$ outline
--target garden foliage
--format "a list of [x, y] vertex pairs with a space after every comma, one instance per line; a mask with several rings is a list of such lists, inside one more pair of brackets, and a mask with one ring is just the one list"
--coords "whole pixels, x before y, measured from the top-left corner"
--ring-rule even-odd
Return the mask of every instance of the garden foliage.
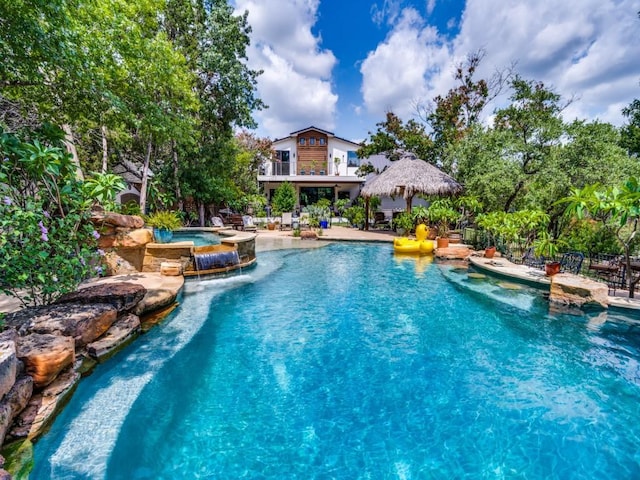
[[75, 177], [76, 170], [69, 155], [62, 149], [56, 129], [43, 134], [30, 133], [22, 136], [0, 130], [0, 261], [0, 289], [6, 294], [16, 296], [25, 305], [38, 305], [50, 303], [64, 293], [75, 290], [79, 282], [102, 271], [97, 262], [101, 252], [97, 248], [98, 233], [89, 221], [91, 199], [84, 195], [82, 185]]

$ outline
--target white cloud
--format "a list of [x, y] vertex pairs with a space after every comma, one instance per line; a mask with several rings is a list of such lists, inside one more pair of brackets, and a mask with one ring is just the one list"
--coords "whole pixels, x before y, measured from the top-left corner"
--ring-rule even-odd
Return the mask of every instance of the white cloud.
[[366, 108], [369, 113], [379, 116], [389, 109], [400, 115], [407, 116], [413, 111], [415, 100], [424, 97], [429, 91], [429, 80], [447, 61], [450, 52], [439, 36], [436, 29], [425, 24], [423, 19], [414, 8], [406, 8], [402, 12], [397, 23], [384, 41], [374, 51], [370, 52], [362, 64], [360, 70], [363, 76], [363, 81], [361, 89]]
[[252, 28], [251, 45], [248, 51], [250, 68], [265, 70], [258, 80], [258, 95], [270, 108], [255, 115], [263, 128], [270, 137], [281, 137], [293, 131], [313, 124], [324, 129], [333, 129], [335, 125], [335, 111], [338, 98], [332, 91], [332, 70], [336, 63], [336, 59], [332, 52], [320, 49], [320, 39], [313, 35], [311, 29], [315, 23], [319, 0], [236, 0], [236, 12], [248, 10], [249, 14], [248, 21]]
[[525, 2], [521, 0], [468, 0], [458, 36], [454, 42], [454, 54], [460, 56], [483, 47], [487, 53], [478, 75], [488, 75], [496, 68], [503, 68], [516, 61], [516, 71], [528, 79], [541, 81], [567, 99], [575, 96], [576, 100], [566, 111], [565, 116], [570, 118], [596, 119], [621, 123], [620, 108], [630, 102], [639, 93], [640, 65], [637, 61], [640, 56], [640, 21], [637, 16], [638, 6], [634, 0], [568, 0], [564, 2], [553, 0], [539, 0], [535, 2]]
[[[620, 110], [640, 95], [640, 23], [637, 0], [539, 0], [535, 2], [520, 0], [467, 0], [459, 25], [459, 33], [453, 39], [431, 26], [414, 9], [405, 8], [395, 20], [387, 38], [368, 54], [361, 67], [364, 108], [378, 120], [383, 112], [390, 109], [407, 119], [411, 117], [416, 99], [429, 100], [454, 86], [453, 68], [469, 54], [484, 49], [486, 55], [477, 73], [477, 78], [489, 78], [497, 69], [509, 67], [515, 62], [515, 71], [527, 79], [541, 81], [566, 99], [577, 98], [565, 113], [565, 118], [598, 119], [618, 124], [622, 121]], [[427, 0], [427, 13], [432, 7], [432, 0]]]

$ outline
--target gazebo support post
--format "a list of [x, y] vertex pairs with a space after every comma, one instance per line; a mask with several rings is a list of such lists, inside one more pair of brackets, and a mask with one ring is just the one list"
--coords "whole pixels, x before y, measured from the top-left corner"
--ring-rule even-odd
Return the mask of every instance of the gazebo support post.
[[369, 209], [370, 197], [365, 197], [365, 230], [368, 231], [369, 229]]

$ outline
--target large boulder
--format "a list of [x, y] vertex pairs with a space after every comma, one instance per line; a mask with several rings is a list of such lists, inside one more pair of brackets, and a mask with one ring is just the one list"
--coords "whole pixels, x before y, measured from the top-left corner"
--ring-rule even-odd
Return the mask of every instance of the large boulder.
[[24, 362], [26, 373], [32, 377], [36, 388], [41, 388], [52, 382], [60, 372], [73, 363], [75, 356], [75, 344], [74, 339], [70, 337], [47, 334], [40, 334], [34, 333], [18, 339], [17, 350], [18, 358]]
[[101, 284], [93, 285], [64, 295], [58, 299], [56, 303], [70, 303], [93, 304], [98, 303], [105, 304], [109, 304], [116, 308], [119, 313], [127, 312], [133, 309], [144, 297], [146, 293], [146, 288], [141, 284], [125, 282], [117, 282], [119, 283]]
[[96, 341], [91, 343], [87, 347], [87, 353], [92, 357], [99, 361], [104, 361], [126, 345], [136, 337], [140, 331], [140, 320], [138, 316], [132, 314], [128, 314], [118, 319], [105, 334]]
[[16, 347], [17, 333], [12, 329], [10, 329], [0, 337], [0, 399], [2, 399], [11, 389], [15, 381], [18, 368], [18, 361], [16, 353]]
[[550, 301], [559, 305], [583, 307], [584, 306], [596, 306], [604, 308], [608, 308], [608, 289], [607, 285], [581, 276], [570, 274], [557, 274], [551, 277], [550, 297]]
[[78, 348], [93, 341], [105, 333], [111, 326], [116, 319], [118, 311], [115, 306], [105, 303], [98, 303], [91, 305], [87, 305], [79, 303], [65, 303], [38, 307], [26, 308], [6, 316], [5, 323], [16, 330], [22, 336], [32, 333], [51, 334], [73, 337]]
[[27, 405], [32, 395], [34, 383], [32, 377], [28, 376], [23, 376], [17, 380], [4, 399], [0, 403], [0, 446], [3, 442], [7, 431], [14, 419]]
[[116, 248], [125, 248], [129, 249], [138, 248], [144, 248], [145, 245], [153, 241], [153, 234], [151, 230], [144, 228], [131, 230], [117, 227], [106, 227], [101, 229], [101, 236], [98, 240], [98, 246], [103, 249]]
[[437, 248], [434, 255], [438, 258], [454, 260], [462, 260], [468, 258], [473, 252], [470, 248], [462, 246], [456, 246], [458, 247]]
[[99, 226], [107, 225], [117, 227], [123, 227], [131, 229], [136, 229], [144, 227], [144, 220], [139, 216], [131, 215], [127, 215], [111, 212], [92, 212], [91, 220], [94, 225]]
[[7, 442], [27, 438], [32, 440], [42, 434], [68, 400], [75, 389], [80, 378], [80, 374], [74, 371], [73, 368], [69, 368], [63, 372], [49, 385], [40, 392], [33, 395], [24, 409], [16, 418], [11, 428], [6, 437]]

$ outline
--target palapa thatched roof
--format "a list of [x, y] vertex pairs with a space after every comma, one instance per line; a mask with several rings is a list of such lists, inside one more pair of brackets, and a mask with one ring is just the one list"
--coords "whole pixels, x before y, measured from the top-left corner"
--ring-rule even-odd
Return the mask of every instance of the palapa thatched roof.
[[406, 155], [401, 159], [394, 162], [384, 171], [366, 183], [361, 192], [362, 196], [366, 198], [373, 196], [387, 196], [392, 197], [401, 196], [407, 200], [409, 205], [414, 195], [418, 194], [442, 196], [450, 196], [462, 192], [462, 186], [451, 177], [436, 167], [412, 155]]

